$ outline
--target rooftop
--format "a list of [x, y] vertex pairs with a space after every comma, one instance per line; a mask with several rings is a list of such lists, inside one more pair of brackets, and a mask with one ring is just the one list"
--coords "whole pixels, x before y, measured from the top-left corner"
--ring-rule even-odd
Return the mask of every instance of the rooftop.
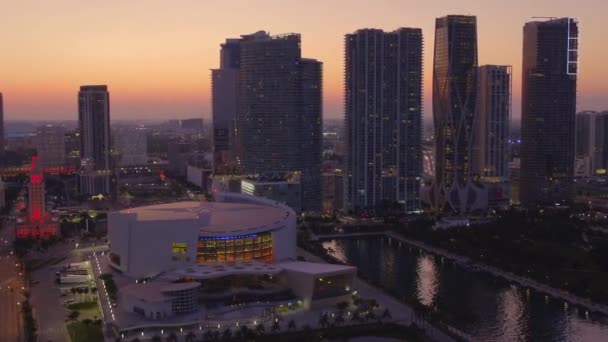
[[195, 220], [199, 221], [200, 231], [210, 235], [230, 233], [244, 234], [253, 233], [264, 228], [271, 228], [280, 223], [290, 215], [290, 211], [286, 207], [252, 203], [224, 202], [195, 202], [191, 201], [162, 204], [126, 209], [119, 212], [137, 214], [137, 221], [164, 221]]
[[154, 281], [150, 282], [130, 284], [120, 289], [122, 293], [135, 297], [147, 302], [157, 302], [169, 300], [172, 298], [164, 294], [167, 292], [184, 290], [200, 286], [200, 284], [196, 282], [178, 283], [161, 282]]
[[201, 264], [194, 265], [186, 268], [175, 270], [167, 274], [166, 278], [171, 279], [186, 277], [198, 279], [204, 279], [215, 278], [233, 275], [274, 275], [279, 273], [283, 270], [280, 266], [280, 264], [270, 264], [258, 261], [252, 260], [251, 261], [237, 262], [228, 262]]

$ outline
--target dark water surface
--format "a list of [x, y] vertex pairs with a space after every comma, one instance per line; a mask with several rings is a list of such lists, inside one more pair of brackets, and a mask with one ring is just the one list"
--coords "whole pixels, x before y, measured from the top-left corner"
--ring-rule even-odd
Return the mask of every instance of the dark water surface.
[[422, 251], [417, 248], [387, 237], [367, 237], [335, 240], [323, 242], [324, 247], [333, 250], [334, 256], [357, 267], [367, 277], [396, 292], [399, 296], [415, 300], [426, 306], [437, 306], [445, 313], [446, 319], [451, 325], [483, 341], [608, 341], [608, 317], [589, 313], [583, 308], [567, 304], [562, 300], [552, 298], [487, 274], [464, 269], [448, 260]]

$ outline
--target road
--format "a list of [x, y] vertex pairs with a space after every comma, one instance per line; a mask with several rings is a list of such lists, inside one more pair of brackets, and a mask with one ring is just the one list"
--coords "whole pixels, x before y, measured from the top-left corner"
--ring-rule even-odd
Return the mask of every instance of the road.
[[21, 303], [25, 298], [22, 294], [22, 288], [24, 284], [18, 259], [13, 254], [12, 247], [15, 236], [15, 232], [13, 222], [8, 219], [3, 219], [1, 224], [0, 235], [0, 335], [3, 341], [22, 341], [23, 335], [22, 328], [22, 320], [20, 310]]

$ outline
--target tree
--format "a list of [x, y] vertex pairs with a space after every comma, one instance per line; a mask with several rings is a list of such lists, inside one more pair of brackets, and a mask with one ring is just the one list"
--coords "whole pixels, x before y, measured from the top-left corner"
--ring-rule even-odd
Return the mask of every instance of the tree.
[[68, 318], [73, 322], [75, 322], [78, 318], [81, 312], [73, 310], [68, 314]]
[[271, 329], [273, 333], [275, 333], [279, 331], [280, 331], [281, 328], [279, 322], [275, 320], [275, 322], [273, 324]]
[[344, 323], [345, 321], [345, 320], [342, 313], [338, 313], [335, 318], [334, 321], [334, 322], [336, 325], [340, 325]]
[[288, 329], [288, 331], [296, 330], [296, 325], [294, 320], [293, 319], [289, 321], [287, 329]]
[[392, 316], [390, 310], [387, 308], [386, 308], [383, 313], [381, 317], [383, 318], [381, 319], [392, 319]]
[[321, 328], [326, 328], [329, 324], [329, 319], [327, 313], [323, 313], [320, 317], [319, 322], [319, 326], [323, 327]]
[[345, 301], [341, 301], [336, 304], [336, 308], [340, 311], [343, 311], [348, 308], [349, 304], [349, 303]]
[[232, 338], [232, 332], [230, 328], [226, 328], [222, 334], [222, 340], [227, 341], [231, 340]]
[[185, 338], [186, 342], [194, 342], [196, 338], [196, 335], [193, 333], [195, 332], [189, 331]]
[[257, 327], [255, 328], [256, 332], [260, 335], [263, 335], [265, 331], [265, 327], [263, 323], [261, 323], [255, 326]]

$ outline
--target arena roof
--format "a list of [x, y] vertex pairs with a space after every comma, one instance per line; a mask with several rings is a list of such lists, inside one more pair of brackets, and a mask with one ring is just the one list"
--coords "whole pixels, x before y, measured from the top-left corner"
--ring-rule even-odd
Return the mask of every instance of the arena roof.
[[189, 201], [154, 205], [127, 209], [119, 212], [137, 214], [137, 221], [170, 221], [193, 220], [199, 221], [201, 233], [205, 233], [210, 236], [223, 235], [227, 233], [240, 234], [247, 234], [274, 228], [288, 217], [291, 211], [286, 207], [279, 205], [274, 206], [265, 204], [229, 202], [199, 202]]

